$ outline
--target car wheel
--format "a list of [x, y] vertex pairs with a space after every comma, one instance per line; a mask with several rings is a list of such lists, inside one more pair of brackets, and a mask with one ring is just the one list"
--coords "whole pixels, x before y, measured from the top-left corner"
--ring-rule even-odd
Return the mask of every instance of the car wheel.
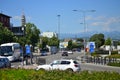
[[38, 70], [45, 71], [45, 69], [41, 68]]
[[69, 68], [68, 67], [67, 71], [72, 72], [73, 72], [73, 69]]

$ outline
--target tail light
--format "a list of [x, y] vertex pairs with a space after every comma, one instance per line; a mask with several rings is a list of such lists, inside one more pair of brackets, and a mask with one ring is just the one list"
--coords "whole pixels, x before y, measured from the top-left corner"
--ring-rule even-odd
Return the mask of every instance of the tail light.
[[79, 67], [79, 65], [77, 64], [73, 65], [76, 67]]

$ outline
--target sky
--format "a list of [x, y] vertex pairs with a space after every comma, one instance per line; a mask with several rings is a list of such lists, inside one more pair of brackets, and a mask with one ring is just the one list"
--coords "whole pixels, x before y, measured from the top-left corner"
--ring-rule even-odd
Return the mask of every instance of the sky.
[[[21, 24], [21, 17], [23, 13], [26, 17], [26, 22], [29, 22], [35, 24], [40, 31], [43, 32], [50, 31], [55, 32], [59, 32], [60, 29], [60, 33], [70, 33], [68, 34], [74, 33], [78, 33], [86, 31], [87, 32], [93, 32], [91, 31], [102, 32], [119, 31], [120, 29], [120, 0], [1, 0], [0, 3], [0, 12], [1, 12], [12, 17], [11, 19], [11, 23], [15, 26], [20, 26]], [[85, 26], [84, 23], [84, 13], [82, 12], [85, 12]], [[90, 12], [91, 10], [95, 10], [95, 12]], [[57, 14], [61, 16], [58, 18]], [[73, 10], [77, 10], [78, 11], [73, 11]]]

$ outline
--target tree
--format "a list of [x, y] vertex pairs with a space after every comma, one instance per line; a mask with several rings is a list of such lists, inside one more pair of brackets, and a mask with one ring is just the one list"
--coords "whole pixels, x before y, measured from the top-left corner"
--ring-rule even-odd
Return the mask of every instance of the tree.
[[37, 28], [33, 23], [27, 23], [26, 26], [25, 34], [26, 42], [25, 40], [26, 44], [32, 44], [32, 46], [34, 46], [38, 43], [39, 39], [40, 30], [38, 29]]
[[105, 45], [111, 45], [112, 43], [112, 42], [111, 38], [107, 38], [105, 41]]
[[48, 43], [48, 38], [46, 37], [41, 37], [42, 43], [41, 42], [42, 46], [41, 44], [42, 49], [46, 48], [46, 46]]
[[3, 23], [0, 23], [0, 44], [5, 43], [13, 42], [16, 41], [17, 37], [15, 37], [13, 33], [9, 30], [7, 30], [9, 29], [5, 27], [1, 24]]
[[49, 39], [48, 44], [50, 46], [55, 46], [59, 47], [59, 41], [57, 37], [53, 36], [53, 37]]
[[84, 48], [84, 39], [80, 38], [78, 38], [77, 41], [77, 48]]
[[105, 35], [101, 33], [99, 34], [95, 34], [92, 36], [91, 37], [89, 41], [94, 41], [95, 43], [97, 48], [98, 48], [103, 45], [105, 41], [104, 36]]
[[70, 40], [69, 39], [67, 48], [70, 50], [72, 50], [73, 44], [72, 45], [72, 40]]
[[83, 42], [85, 41], [81, 38], [77, 38], [77, 41], [82, 42]]
[[26, 40], [27, 42], [26, 37], [18, 37], [18, 38], [17, 42], [21, 44], [23, 46], [25, 46], [26, 42], [27, 44]]

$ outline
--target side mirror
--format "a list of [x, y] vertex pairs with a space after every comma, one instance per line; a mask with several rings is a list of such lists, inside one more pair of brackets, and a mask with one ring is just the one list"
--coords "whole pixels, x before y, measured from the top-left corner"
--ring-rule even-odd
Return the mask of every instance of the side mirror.
[[53, 66], [53, 63], [49, 64], [52, 66]]

